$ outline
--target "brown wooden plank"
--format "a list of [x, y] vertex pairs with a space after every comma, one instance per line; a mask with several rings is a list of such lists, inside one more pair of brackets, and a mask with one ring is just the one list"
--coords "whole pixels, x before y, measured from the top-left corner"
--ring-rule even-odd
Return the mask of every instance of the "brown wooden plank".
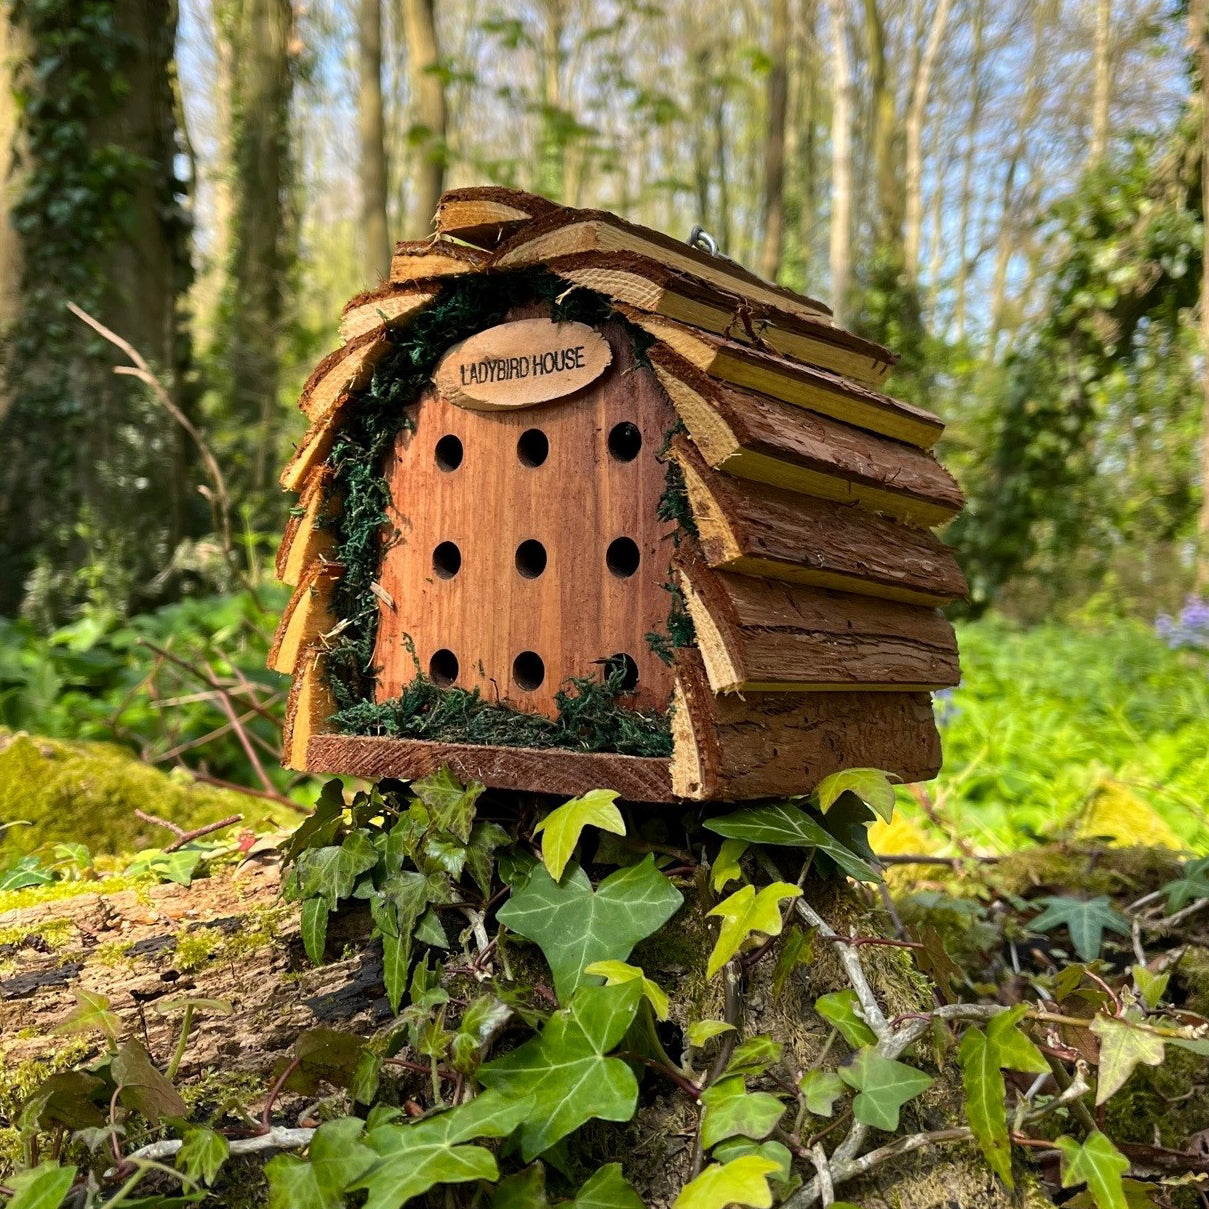
[[665, 802], [673, 800], [668, 760], [600, 753], [439, 743], [427, 741], [322, 734], [311, 739], [307, 754], [307, 771], [345, 774], [370, 779], [389, 777], [407, 780], [420, 778], [447, 766], [462, 783], [476, 780], [496, 788], [574, 797], [596, 788], [614, 789], [625, 800], [640, 802]]
[[719, 696], [712, 693], [696, 652], [681, 652], [673, 716], [675, 748], [671, 769], [672, 788], [677, 796], [700, 800], [733, 801], [809, 793], [829, 774], [851, 767], [877, 767], [907, 782], [931, 779], [941, 768], [941, 748], [928, 695], [923, 693], [759, 693]]
[[320, 421], [330, 414], [351, 393], [364, 388], [369, 382], [375, 367], [391, 347], [384, 327], [380, 326], [352, 340], [332, 352], [321, 361], [305, 383], [300, 396], [299, 407], [311, 422]]
[[[620, 653], [633, 659], [638, 686], [621, 703], [645, 710], [665, 710], [672, 688], [671, 672], [650, 650], [644, 635], [664, 628], [672, 602], [666, 589], [672, 553], [671, 526], [656, 517], [667, 471], [657, 455], [676, 419], [651, 370], [636, 365], [628, 334], [615, 322], [602, 329], [612, 350], [612, 364], [594, 383], [570, 397], [515, 411], [480, 412], [457, 407], [431, 387], [414, 410], [414, 429], [401, 429], [385, 466], [393, 502], [389, 519], [398, 533], [383, 556], [378, 580], [391, 603], [381, 605], [376, 655], [378, 700], [395, 698], [420, 670], [443, 683], [456, 658], [456, 685], [534, 712], [556, 714], [555, 695], [569, 677], [599, 676], [601, 661]], [[620, 460], [610, 451], [610, 433], [629, 424], [641, 444], [632, 460]], [[613, 542], [630, 543], [638, 568], [626, 577], [609, 569]], [[535, 688], [515, 673], [515, 661], [528, 651], [540, 658], [545, 675]], [[455, 468], [441, 468], [444, 441], [456, 441], [461, 456]], [[531, 465], [528, 434], [540, 434], [546, 445], [541, 463]], [[537, 549], [528, 543], [541, 543], [545, 568], [535, 575]]]
[[311, 424], [296, 447], [295, 453], [280, 475], [279, 483], [286, 490], [300, 493], [310, 477], [326, 460], [334, 443], [336, 435], [347, 416], [352, 396], [346, 393], [322, 416]]
[[284, 609], [267, 657], [267, 666], [270, 670], [293, 675], [303, 654], [308, 648], [322, 645], [324, 638], [338, 624], [331, 607], [332, 589], [343, 573], [343, 567], [334, 563], [317, 563], [310, 566]]
[[307, 567], [318, 560], [331, 554], [335, 544], [331, 522], [339, 513], [340, 503], [330, 495], [334, 473], [328, 466], [320, 465], [311, 470], [302, 488], [297, 507], [292, 510], [275, 558], [275, 570], [279, 580], [292, 587], [298, 585]]
[[316, 648], [309, 648], [298, 660], [287, 703], [283, 739], [283, 766], [299, 771], [311, 771], [307, 758], [308, 746], [314, 736], [330, 732], [330, 720], [337, 709], [322, 666], [322, 652]]
[[538, 195], [496, 186], [476, 186], [445, 191], [441, 198], [436, 213], [436, 228], [441, 233], [484, 248], [495, 248], [534, 218], [557, 208], [556, 204]]
[[808, 318], [827, 320], [832, 312], [825, 304], [768, 282], [724, 256], [714, 256], [656, 230], [631, 223], [606, 211], [559, 208], [533, 219], [501, 246], [493, 261], [493, 267], [502, 270], [544, 263], [554, 258], [590, 252], [620, 253], [625, 252], [643, 255], [676, 270], [686, 272], [753, 303], [775, 307]]
[[932, 447], [943, 432], [943, 422], [932, 413], [822, 369], [751, 347], [730, 339], [651, 314], [622, 303], [616, 305], [619, 312], [709, 376], [925, 449]]
[[743, 691], [920, 691], [956, 685], [961, 678], [953, 627], [938, 610], [710, 570], [698, 560], [689, 560], [677, 570], [712, 690], [716, 693]]
[[852, 507], [737, 479], [710, 469], [683, 433], [672, 442], [672, 453], [682, 470], [703, 553], [711, 568], [926, 605], [943, 605], [966, 594], [966, 584], [951, 551], [929, 532]]
[[710, 466], [734, 476], [837, 501], [852, 503], [927, 527], [949, 519], [962, 509], [963, 497], [955, 480], [930, 454], [911, 445], [881, 437], [751, 391], [743, 391], [713, 379], [667, 347], [657, 344], [647, 351], [649, 359], [702, 457]]
[[396, 330], [406, 327], [413, 317], [433, 303], [439, 295], [439, 287], [430, 283], [400, 283], [388, 282], [374, 289], [358, 294], [346, 304], [342, 312], [339, 331], [342, 340], [348, 342], [384, 328]]
[[549, 270], [567, 281], [643, 311], [730, 338], [738, 342], [817, 366], [876, 389], [884, 383], [897, 359], [884, 348], [826, 322], [746, 299], [718, 288], [687, 273], [676, 271], [648, 257], [624, 252], [594, 252], [547, 260]]
[[406, 283], [433, 280], [439, 278], [478, 273], [486, 270], [491, 255], [481, 249], [455, 243], [450, 239], [434, 238], [417, 241], [404, 241], [396, 243], [392, 257], [390, 276], [391, 282]]

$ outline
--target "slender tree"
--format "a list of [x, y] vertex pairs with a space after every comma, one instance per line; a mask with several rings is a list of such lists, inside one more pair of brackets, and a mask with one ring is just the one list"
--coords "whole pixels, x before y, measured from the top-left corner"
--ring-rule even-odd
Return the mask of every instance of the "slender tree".
[[790, 39], [789, 0], [771, 0], [771, 16], [770, 67], [767, 86], [768, 128], [765, 155], [763, 212], [764, 237], [759, 269], [768, 280], [776, 279], [783, 254], [785, 218], [785, 191], [786, 125], [788, 90], [788, 46]]
[[411, 206], [407, 226], [407, 237], [419, 239], [430, 232], [434, 213], [444, 186], [447, 156], [447, 109], [435, 15], [435, 0], [402, 0], [404, 33], [407, 49], [408, 78], [413, 105], [412, 141], [417, 151]]
[[833, 47], [834, 90], [832, 108], [832, 188], [829, 250], [832, 304], [837, 323], [846, 322], [852, 273], [851, 248], [852, 222], [852, 120], [854, 81], [845, 14], [846, 10], [842, 0], [828, 0]]
[[360, 161], [362, 264], [365, 279], [371, 283], [388, 273], [391, 252], [387, 214], [387, 170], [384, 131], [382, 79], [382, 0], [359, 0], [358, 17], [359, 45], [359, 97], [358, 120], [360, 140]]
[[1209, 160], [1209, 2], [1205, 0], [1192, 0], [1189, 11], [1190, 41], [1195, 57], [1200, 125], [1200, 173], [1202, 220], [1202, 265], [1199, 328], [1202, 356], [1201, 374], [1203, 399], [1200, 441], [1200, 475], [1201, 497], [1198, 519], [1198, 552], [1195, 581], [1197, 590], [1204, 594], [1209, 588], [1209, 172], [1205, 169]]

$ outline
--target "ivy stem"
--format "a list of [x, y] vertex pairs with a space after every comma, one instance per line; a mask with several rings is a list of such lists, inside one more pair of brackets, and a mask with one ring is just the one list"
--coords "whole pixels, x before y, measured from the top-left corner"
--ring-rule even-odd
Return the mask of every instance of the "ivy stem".
[[273, 1085], [267, 1098], [261, 1116], [261, 1126], [262, 1132], [268, 1133], [271, 1128], [270, 1120], [272, 1108], [287, 1080], [301, 1064], [301, 1058], [295, 1056], [283, 1071]]
[[617, 1056], [624, 1059], [638, 1062], [662, 1074], [696, 1101], [699, 1097], [703, 1089], [681, 1075], [672, 1068], [663, 1063], [636, 1053], [632, 1051], [619, 1051]]
[[190, 1033], [194, 1007], [192, 1003], [186, 1003], [184, 1007], [184, 1013], [180, 1033], [176, 1047], [166, 1072], [166, 1076], [170, 1082], [175, 1078], [182, 1060], [185, 1053]]

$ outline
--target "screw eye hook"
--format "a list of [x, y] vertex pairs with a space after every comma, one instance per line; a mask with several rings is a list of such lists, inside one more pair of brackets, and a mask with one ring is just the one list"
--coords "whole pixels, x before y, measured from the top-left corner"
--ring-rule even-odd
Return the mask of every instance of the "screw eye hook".
[[719, 247], [715, 238], [700, 225], [694, 225], [686, 242], [691, 247], [700, 247], [714, 257], [719, 255]]

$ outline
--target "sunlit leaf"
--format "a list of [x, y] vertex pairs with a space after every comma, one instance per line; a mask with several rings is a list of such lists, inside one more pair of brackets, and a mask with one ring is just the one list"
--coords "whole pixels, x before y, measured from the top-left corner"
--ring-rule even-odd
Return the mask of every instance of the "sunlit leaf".
[[554, 881], [559, 881], [574, 851], [584, 827], [589, 825], [617, 835], [625, 835], [624, 820], [614, 803], [619, 795], [616, 791], [597, 789], [567, 802], [550, 813], [534, 828], [535, 834], [543, 833], [542, 860]]
[[880, 817], [888, 823], [891, 819], [895, 802], [895, 790], [887, 775], [880, 770], [871, 768], [855, 768], [841, 771], [828, 776], [820, 783], [816, 791], [820, 808], [825, 814], [841, 794], [847, 791], [853, 793], [870, 807]]
[[75, 1166], [60, 1166], [56, 1164], [43, 1164], [35, 1168], [20, 1172], [6, 1180], [13, 1190], [13, 1196], [7, 1202], [7, 1209], [58, 1209], [73, 1184], [77, 1170]]
[[812, 1070], [805, 1073], [800, 1081], [799, 1086], [807, 1111], [816, 1116], [829, 1118], [833, 1115], [835, 1101], [845, 1093], [845, 1084], [838, 1074], [832, 1071]]
[[801, 888], [784, 882], [778, 882], [762, 888], [758, 893], [750, 884], [744, 886], [708, 912], [709, 916], [719, 916], [722, 920], [718, 938], [711, 953], [707, 967], [707, 977], [713, 977], [736, 954], [747, 939], [755, 932], [769, 937], [780, 934], [783, 924], [780, 903], [801, 896]]
[[724, 839], [711, 871], [711, 885], [715, 893], [720, 892], [730, 881], [739, 879], [742, 875], [740, 859], [750, 846], [747, 841], [739, 839]]
[[645, 1209], [642, 1201], [633, 1187], [623, 1176], [621, 1164], [614, 1162], [602, 1166], [586, 1181], [575, 1198], [571, 1209]]
[[607, 985], [613, 985], [619, 982], [638, 980], [641, 984], [644, 997], [648, 1000], [658, 1020], [667, 1020], [670, 1006], [668, 994], [656, 983], [647, 977], [641, 968], [617, 960], [605, 960], [592, 963], [585, 968], [584, 974], [603, 977]]
[[230, 1152], [229, 1144], [222, 1135], [209, 1128], [191, 1128], [185, 1131], [182, 1145], [176, 1156], [175, 1165], [192, 1179], [197, 1180], [210, 1187]]
[[1099, 1069], [1096, 1104], [1102, 1104], [1124, 1085], [1138, 1064], [1157, 1066], [1163, 1061], [1165, 1049], [1163, 1037], [1146, 1026], [1124, 1019], [1098, 1014], [1093, 1019], [1090, 1027], [1100, 1040]]
[[853, 1115], [862, 1123], [890, 1132], [897, 1131], [901, 1106], [922, 1093], [934, 1082], [931, 1077], [908, 1065], [882, 1056], [873, 1046], [866, 1046], [859, 1050], [850, 1064], [839, 1068], [840, 1077], [859, 1093], [853, 1101]]
[[847, 1043], [854, 1049], [873, 1044], [877, 1037], [858, 1013], [859, 1001], [854, 989], [847, 989], [821, 996], [815, 1003], [816, 1012], [836, 1028]]
[[784, 1113], [784, 1105], [775, 1097], [765, 1092], [747, 1092], [743, 1077], [721, 1078], [701, 1093], [700, 1100], [704, 1108], [700, 1129], [701, 1143], [707, 1149], [728, 1138], [739, 1135], [757, 1140], [766, 1139]]
[[778, 1171], [779, 1163], [759, 1155], [747, 1155], [723, 1164], [713, 1164], [683, 1188], [673, 1203], [672, 1209], [722, 1209], [734, 1205], [746, 1206], [752, 1209], [769, 1209], [772, 1204], [772, 1192], [768, 1184], [768, 1177]]
[[1061, 1153], [1061, 1179], [1063, 1187], [1072, 1187], [1085, 1182], [1099, 1209], [1128, 1209], [1122, 1179], [1131, 1164], [1105, 1134], [1097, 1130], [1089, 1135], [1081, 1145], [1068, 1137], [1058, 1137], [1056, 1144]]
[[345, 1203], [345, 1191], [378, 1161], [378, 1155], [366, 1145], [362, 1137], [363, 1121], [352, 1117], [344, 1117], [322, 1124], [313, 1136], [305, 1159], [289, 1154], [279, 1154], [264, 1165], [269, 1184], [269, 1209], [340, 1209]]

